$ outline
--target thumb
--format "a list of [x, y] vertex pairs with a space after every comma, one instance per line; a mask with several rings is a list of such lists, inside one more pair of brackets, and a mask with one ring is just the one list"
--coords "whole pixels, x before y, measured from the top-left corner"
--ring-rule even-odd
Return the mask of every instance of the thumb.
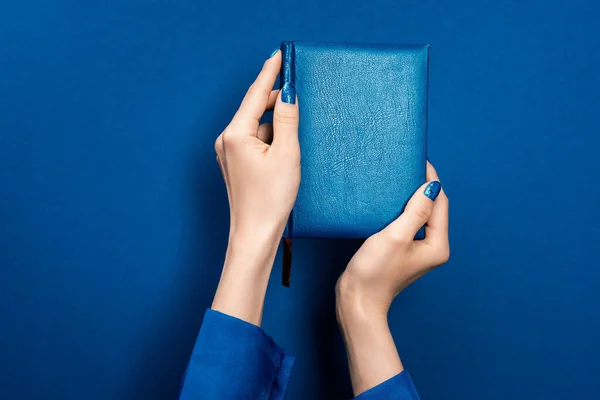
[[415, 192], [409, 201], [403, 213], [394, 221], [383, 230], [388, 233], [393, 237], [398, 238], [404, 241], [412, 241], [417, 233], [427, 222], [431, 216], [434, 208], [434, 202], [441, 190], [441, 185], [439, 181], [432, 181], [424, 184]]
[[273, 121], [273, 138], [272, 147], [276, 149], [281, 149], [286, 150], [298, 148], [298, 136], [299, 114], [296, 93], [294, 88], [291, 84], [287, 83], [282, 87], [274, 108]]

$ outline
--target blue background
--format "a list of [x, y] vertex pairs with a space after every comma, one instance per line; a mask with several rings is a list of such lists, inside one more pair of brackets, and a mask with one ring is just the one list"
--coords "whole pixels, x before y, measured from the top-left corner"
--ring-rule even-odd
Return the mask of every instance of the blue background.
[[[451, 200], [451, 261], [408, 288], [395, 302], [390, 319], [401, 355], [424, 399], [553, 399], [600, 398], [600, 360], [599, 172], [600, 36], [597, 26], [598, 6], [592, 0], [512, 1], [287, 1], [57, 1], [2, 2], [0, 17], [0, 399], [174, 399], [203, 314], [215, 290], [226, 245], [228, 218], [226, 195], [215, 159], [212, 142], [228, 122], [265, 58], [282, 39], [431, 44], [429, 155]], [[333, 284], [357, 245], [353, 241], [296, 241], [292, 289], [279, 287], [280, 261], [278, 257], [266, 303], [264, 328], [297, 359], [289, 399], [346, 398], [351, 396], [345, 360], [334, 317]]]

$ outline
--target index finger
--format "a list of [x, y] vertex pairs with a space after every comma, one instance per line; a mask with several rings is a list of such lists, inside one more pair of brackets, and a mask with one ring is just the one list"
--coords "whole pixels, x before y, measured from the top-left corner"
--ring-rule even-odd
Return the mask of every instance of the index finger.
[[260, 119], [266, 110], [268, 106], [270, 96], [281, 67], [281, 51], [277, 51], [273, 56], [266, 60], [260, 73], [255, 81], [248, 90], [241, 104], [232, 121], [235, 124], [246, 125], [249, 129], [243, 133], [254, 134], [253, 130], [257, 129]]

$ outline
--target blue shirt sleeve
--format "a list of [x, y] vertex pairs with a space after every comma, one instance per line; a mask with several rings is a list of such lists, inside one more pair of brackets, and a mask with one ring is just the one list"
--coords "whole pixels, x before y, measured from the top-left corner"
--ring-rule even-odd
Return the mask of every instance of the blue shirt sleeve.
[[244, 321], [209, 309], [206, 313], [183, 379], [179, 400], [193, 400], [234, 399], [281, 400], [285, 398], [295, 358], [286, 354], [261, 328]]
[[[184, 400], [242, 399], [263, 400], [281, 400], [285, 399], [295, 359], [286, 353], [260, 328], [234, 317], [208, 309], [206, 313], [183, 379], [179, 399]], [[420, 400], [407, 370], [399, 374], [358, 396], [355, 400]]]
[[355, 400], [418, 400], [420, 399], [410, 376], [405, 369], [403, 372], [364, 392], [355, 398]]

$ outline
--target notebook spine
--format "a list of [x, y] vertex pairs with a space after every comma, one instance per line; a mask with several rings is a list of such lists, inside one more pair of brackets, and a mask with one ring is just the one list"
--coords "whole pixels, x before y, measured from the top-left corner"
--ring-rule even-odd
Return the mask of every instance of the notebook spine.
[[[280, 74], [280, 88], [287, 84], [295, 88], [295, 49], [293, 41], [286, 41], [281, 44], [282, 60], [282, 64]], [[284, 238], [293, 238], [293, 219], [294, 209], [292, 209], [285, 228], [283, 235]]]
[[292, 41], [286, 41], [281, 44], [282, 60], [282, 66], [280, 74], [280, 84], [282, 87], [286, 84], [288, 84], [295, 88], [295, 50], [294, 45]]

